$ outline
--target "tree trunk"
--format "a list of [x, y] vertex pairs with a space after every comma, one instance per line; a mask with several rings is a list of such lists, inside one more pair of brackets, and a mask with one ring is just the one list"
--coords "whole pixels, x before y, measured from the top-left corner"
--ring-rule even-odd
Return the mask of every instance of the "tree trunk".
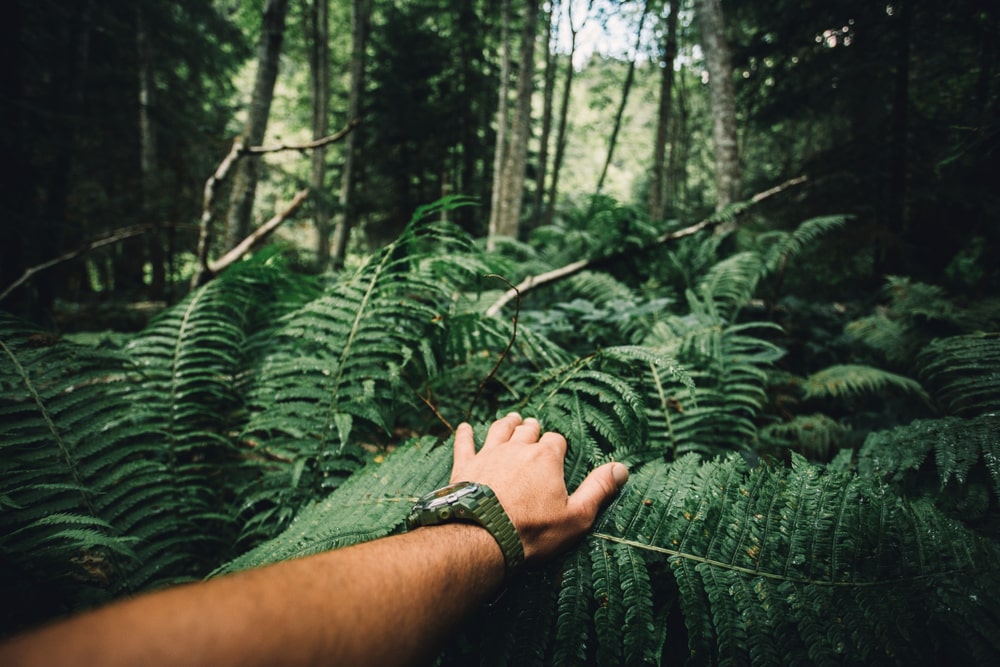
[[665, 175], [666, 147], [668, 140], [673, 80], [673, 68], [677, 53], [677, 23], [678, 5], [677, 0], [668, 0], [668, 12], [666, 30], [664, 41], [659, 104], [648, 195], [648, 210], [650, 219], [655, 221], [664, 218], [665, 202]]
[[[267, 0], [263, 15], [263, 24], [257, 51], [258, 62], [256, 76], [243, 137], [245, 146], [260, 146], [264, 139], [276, 80], [289, 0]], [[258, 157], [252, 156], [241, 160], [234, 175], [226, 225], [226, 249], [232, 248], [249, 233], [258, 174]]]
[[543, 214], [545, 187], [547, 174], [550, 142], [552, 129], [555, 80], [557, 60], [555, 56], [555, 47], [558, 37], [558, 21], [557, 17], [560, 11], [559, 0], [555, 0], [550, 6], [546, 18], [545, 51], [542, 125], [537, 162], [536, 186], [532, 216], [535, 225], [540, 224]]
[[730, 52], [724, 33], [725, 24], [720, 0], [695, 0], [694, 5], [696, 17], [700, 27], [702, 46], [704, 51], [709, 78], [709, 92], [711, 112], [713, 121], [717, 194], [716, 210], [719, 210], [739, 200], [742, 186], [742, 176], [739, 162], [733, 74]]
[[517, 238], [522, 207], [529, 135], [531, 127], [531, 105], [533, 89], [535, 39], [537, 31], [539, 0], [527, 0], [523, 23], [520, 48], [517, 95], [509, 145], [505, 155], [503, 171], [501, 179], [500, 208], [494, 236]]
[[509, 92], [511, 60], [510, 26], [511, 20], [511, 11], [510, 0], [503, 0], [501, 7], [501, 39], [502, 51], [499, 78], [500, 82], [493, 168], [493, 187], [491, 193], [491, 204], [487, 240], [487, 249], [492, 251], [497, 233], [502, 205], [504, 165], [506, 165]]
[[559, 122], [555, 142], [555, 154], [553, 159], [552, 172], [544, 218], [544, 224], [551, 225], [554, 221], [558, 190], [560, 172], [565, 153], [569, 103], [575, 70], [573, 64], [579, 31], [585, 26], [592, 6], [592, 0], [587, 4], [587, 12], [580, 26], [576, 27], [574, 23], [572, 10], [573, 2], [566, 2], [567, 22], [570, 33], [570, 47], [567, 56], [567, 66], [560, 105]]
[[[308, 8], [307, 33], [310, 42], [309, 49], [310, 83], [312, 102], [312, 113], [311, 122], [313, 140], [327, 136], [329, 125], [329, 23], [328, 18], [329, 0], [314, 0]], [[325, 180], [326, 172], [326, 146], [321, 146], [313, 150], [311, 157], [310, 183], [313, 194], [312, 198], [314, 222], [317, 234], [316, 259], [316, 270], [322, 272], [330, 263], [330, 234], [328, 198]]]
[[[343, 267], [345, 258], [349, 232], [356, 222], [353, 203], [355, 183], [357, 179], [356, 160], [362, 127], [358, 126], [346, 137], [343, 149], [343, 164], [339, 195], [339, 211], [332, 244], [331, 264], [335, 268]], [[352, 0], [351, 27], [352, 53], [350, 67], [350, 78], [347, 115], [349, 124], [360, 118], [365, 84], [366, 62], [365, 56], [372, 9], [372, 0]]]
[[634, 80], [636, 60], [641, 43], [643, 27], [649, 10], [649, 3], [647, 2], [643, 9], [638, 28], [633, 56], [629, 63], [625, 80], [623, 84], [621, 100], [615, 116], [606, 159], [596, 187], [596, 193], [601, 194], [613, 157], [624, 112]]
[[158, 204], [157, 170], [158, 164], [156, 133], [153, 124], [151, 110], [154, 104], [152, 70], [153, 56], [142, 5], [136, 5], [136, 35], [139, 94], [139, 102], [140, 202], [141, 223], [151, 223], [155, 226], [148, 238], [148, 254], [151, 266], [151, 282], [149, 286], [150, 299], [164, 299], [166, 290], [166, 261], [160, 208]]

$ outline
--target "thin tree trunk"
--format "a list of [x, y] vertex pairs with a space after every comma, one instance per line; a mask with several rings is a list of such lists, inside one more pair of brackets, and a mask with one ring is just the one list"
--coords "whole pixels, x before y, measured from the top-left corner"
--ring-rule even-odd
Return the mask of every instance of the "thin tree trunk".
[[[343, 266], [346, 255], [347, 244], [350, 230], [355, 225], [354, 192], [357, 175], [356, 165], [358, 148], [361, 140], [360, 129], [357, 128], [346, 137], [343, 149], [343, 164], [339, 194], [339, 212], [333, 235], [331, 261], [333, 268], [339, 268]], [[365, 57], [372, 7], [372, 0], [352, 0], [351, 21], [351, 33], [352, 53], [351, 57], [347, 115], [349, 124], [353, 124], [360, 118], [365, 85], [366, 63]]]
[[546, 47], [545, 53], [542, 125], [537, 162], [536, 186], [532, 216], [536, 225], [542, 222], [545, 188], [548, 167], [549, 147], [552, 129], [555, 80], [557, 60], [555, 56], [555, 44], [558, 38], [558, 21], [557, 17], [560, 11], [559, 0], [555, 0], [551, 5], [547, 14], [545, 41]]
[[[310, 40], [309, 50], [310, 84], [312, 99], [312, 139], [319, 139], [328, 135], [329, 119], [329, 25], [328, 18], [329, 0], [313, 0], [309, 7], [307, 29]], [[317, 235], [316, 258], [316, 270], [322, 272], [330, 263], [330, 233], [328, 197], [326, 187], [326, 147], [322, 146], [312, 151], [310, 180], [313, 197], [313, 216]]]
[[574, 23], [572, 10], [573, 2], [566, 2], [567, 22], [570, 32], [570, 48], [567, 57], [567, 67], [563, 87], [559, 115], [559, 122], [555, 142], [555, 154], [553, 159], [552, 172], [544, 218], [544, 224], [551, 225], [554, 221], [560, 173], [565, 154], [566, 138], [568, 123], [568, 112], [572, 85], [575, 71], [573, 61], [575, 54], [579, 32], [586, 24], [592, 5], [592, 0], [587, 4], [587, 12], [580, 26], [576, 27]]
[[[288, 4], [288, 0], [267, 0], [263, 15], [263, 24], [257, 52], [258, 59], [256, 76], [243, 137], [245, 146], [254, 146], [262, 144], [266, 130], [274, 89], [279, 67], [279, 58], [282, 45]], [[249, 232], [258, 174], [258, 158], [251, 157], [240, 161], [234, 177], [226, 224], [226, 249], [231, 248], [245, 238]]]
[[519, 224], [522, 209], [528, 145], [531, 126], [531, 104], [533, 95], [534, 59], [539, 7], [539, 0], [527, 0], [523, 22], [520, 49], [517, 95], [509, 147], [506, 156], [502, 180], [503, 185], [501, 195], [501, 213], [497, 220], [496, 235], [513, 238], [517, 238], [519, 233]]
[[659, 220], [664, 218], [666, 170], [665, 172], [666, 150], [670, 125], [670, 116], [672, 92], [674, 78], [673, 69], [677, 53], [677, 17], [678, 11], [677, 0], [668, 0], [668, 14], [664, 42], [659, 104], [648, 195], [648, 212], [651, 220]]
[[596, 187], [596, 193], [600, 194], [602, 190], [611, 164], [619, 133], [624, 112], [634, 80], [636, 61], [641, 43], [643, 27], [649, 10], [648, 1], [644, 6], [638, 27], [633, 56], [629, 63], [625, 80], [623, 84], [621, 100], [615, 116], [606, 159]]
[[711, 112], [713, 120], [713, 138], [715, 146], [715, 158], [717, 193], [716, 210], [720, 210], [739, 200], [742, 183], [742, 176], [739, 162], [733, 74], [730, 52], [724, 33], [724, 18], [720, 0], [695, 0], [694, 5], [696, 17], [700, 27], [702, 46], [704, 51], [709, 78], [709, 91]]
[[151, 281], [148, 295], [153, 299], [164, 299], [166, 284], [166, 263], [163, 233], [161, 227], [161, 212], [157, 199], [158, 190], [156, 181], [158, 161], [156, 135], [153, 124], [151, 110], [154, 105], [152, 71], [153, 56], [142, 5], [136, 5], [136, 34], [139, 93], [140, 191], [140, 211], [143, 218], [140, 222], [152, 222], [154, 229], [147, 239], [148, 254], [151, 266]]
[[[908, 164], [907, 147], [909, 135], [909, 94], [911, 27], [916, 2], [900, 2], [894, 7], [898, 20], [896, 58], [893, 97], [891, 112], [891, 132], [889, 144], [890, 165], [887, 193], [887, 212], [891, 237], [902, 238], [907, 235], [910, 215], [907, 196]], [[893, 273], [904, 271], [901, 243], [887, 244], [885, 269]]]
[[493, 250], [502, 208], [504, 179], [504, 165], [506, 165], [508, 117], [510, 71], [512, 58], [510, 36], [511, 11], [510, 0], [503, 0], [501, 7], [501, 42], [502, 48], [499, 78], [500, 82], [493, 167], [493, 186], [491, 194], [491, 204], [487, 240], [487, 250]]

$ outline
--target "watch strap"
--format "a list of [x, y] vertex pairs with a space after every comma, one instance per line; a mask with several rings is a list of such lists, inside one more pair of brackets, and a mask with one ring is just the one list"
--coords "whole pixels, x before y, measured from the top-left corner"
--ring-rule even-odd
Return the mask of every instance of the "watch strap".
[[497, 542], [503, 555], [508, 576], [522, 564], [524, 559], [523, 545], [515, 527], [494, 492], [487, 485], [475, 483], [475, 492], [464, 494], [455, 492], [455, 498], [449, 502], [434, 509], [428, 506], [431, 499], [438, 498], [442, 492], [474, 483], [454, 484], [424, 496], [413, 508], [407, 518], [407, 524], [410, 529], [422, 526], [434, 525], [456, 521], [462, 521], [474, 523], [486, 529]]

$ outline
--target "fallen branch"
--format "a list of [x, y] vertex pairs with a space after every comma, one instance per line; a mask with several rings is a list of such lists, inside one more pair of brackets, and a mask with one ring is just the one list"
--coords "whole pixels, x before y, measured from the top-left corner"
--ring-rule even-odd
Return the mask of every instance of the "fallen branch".
[[[664, 244], [721, 224], [727, 220], [714, 215], [690, 226], [664, 234], [645, 246], [638, 249], [630, 249], [595, 258], [579, 260], [548, 272], [524, 278], [521, 282], [507, 290], [501, 297], [486, 310], [486, 316], [494, 316], [508, 303], [514, 298], [518, 298], [531, 289], [575, 274], [589, 267], [609, 262], [630, 255], [643, 252]], [[732, 211], [734, 216], [739, 215], [751, 205], [765, 200], [807, 180], [807, 176], [801, 176], [754, 195], [748, 202], [736, 205]]]

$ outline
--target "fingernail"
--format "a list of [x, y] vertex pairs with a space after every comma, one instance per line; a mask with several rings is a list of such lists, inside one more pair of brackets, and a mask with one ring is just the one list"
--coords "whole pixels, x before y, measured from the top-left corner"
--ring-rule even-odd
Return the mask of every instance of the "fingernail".
[[629, 477], [629, 470], [623, 463], [614, 463], [611, 471], [615, 482], [619, 490], [626, 483]]

